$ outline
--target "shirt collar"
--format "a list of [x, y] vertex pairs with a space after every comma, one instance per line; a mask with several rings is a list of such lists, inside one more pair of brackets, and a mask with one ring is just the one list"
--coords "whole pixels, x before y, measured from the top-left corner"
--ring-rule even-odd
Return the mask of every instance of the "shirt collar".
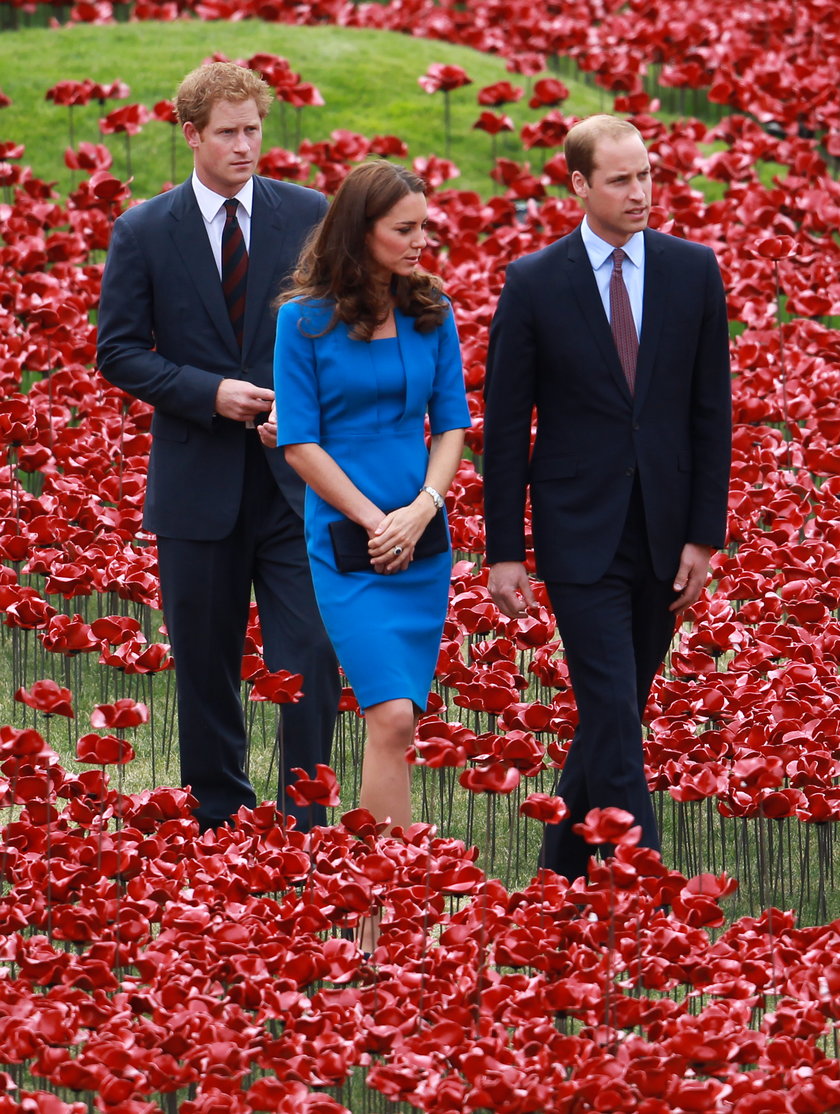
[[[612, 256], [615, 246], [608, 243], [598, 236], [591, 228], [585, 215], [581, 225], [581, 236], [592, 266], [595, 271]], [[633, 264], [640, 269], [644, 264], [644, 233], [640, 231], [633, 234], [627, 243], [622, 245], [622, 249]]]
[[[192, 175], [192, 184], [196, 199], [205, 221], [212, 222], [222, 208], [224, 202], [227, 198], [211, 190], [200, 181], [194, 169]], [[253, 198], [253, 180], [251, 176], [235, 196], [250, 218], [252, 212]]]

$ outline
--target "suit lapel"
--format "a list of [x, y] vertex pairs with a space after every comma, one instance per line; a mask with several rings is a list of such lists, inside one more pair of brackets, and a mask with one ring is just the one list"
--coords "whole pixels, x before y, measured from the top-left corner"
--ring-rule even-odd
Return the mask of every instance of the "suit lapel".
[[282, 199], [275, 193], [268, 190], [259, 178], [255, 176], [250, 240], [246, 311], [244, 325], [243, 356], [247, 356], [249, 347], [259, 327], [269, 312], [269, 304], [279, 291], [271, 288], [277, 272], [277, 251], [283, 237], [283, 224], [281, 218]]
[[645, 267], [642, 324], [637, 362], [634, 407], [638, 411], [644, 403], [651, 382], [653, 366], [664, 318], [666, 298], [666, 269], [664, 245], [660, 238], [646, 231], [644, 235], [645, 241]]
[[566, 239], [567, 253], [568, 277], [583, 317], [607, 367], [616, 384], [625, 396], [629, 398], [629, 389], [620, 361], [589, 258], [578, 226]]
[[238, 357], [238, 347], [225, 302], [220, 279], [202, 215], [197, 203], [190, 178], [172, 191], [172, 203], [170, 211], [173, 220], [172, 239], [185, 264], [186, 269], [199, 297], [205, 308], [210, 319], [215, 325], [221, 339]]

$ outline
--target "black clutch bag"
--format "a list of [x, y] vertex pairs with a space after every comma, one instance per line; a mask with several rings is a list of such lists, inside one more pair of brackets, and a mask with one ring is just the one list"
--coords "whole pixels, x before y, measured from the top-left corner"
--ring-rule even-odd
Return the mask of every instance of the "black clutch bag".
[[[368, 548], [369, 538], [367, 529], [347, 518], [328, 523], [337, 569], [343, 573], [361, 571], [373, 572]], [[414, 548], [414, 559], [434, 556], [447, 551], [449, 547], [448, 523], [444, 514], [438, 511], [430, 521]]]

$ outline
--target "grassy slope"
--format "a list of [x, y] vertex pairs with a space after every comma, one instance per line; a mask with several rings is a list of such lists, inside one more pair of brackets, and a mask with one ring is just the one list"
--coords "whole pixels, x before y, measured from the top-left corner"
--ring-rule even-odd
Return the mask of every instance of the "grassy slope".
[[[73, 109], [75, 141], [102, 142], [97, 119], [122, 104], [141, 102], [148, 107], [173, 94], [180, 77], [216, 51], [233, 59], [246, 59], [258, 52], [280, 54], [304, 80], [316, 85], [326, 101], [325, 107], [304, 109], [301, 134], [318, 141], [339, 127], [367, 135], [396, 134], [409, 143], [409, 158], [444, 153], [443, 94], [427, 95], [416, 82], [432, 62], [458, 63], [473, 79], [473, 85], [451, 93], [453, 139], [451, 157], [463, 174], [454, 184], [489, 193], [490, 136], [470, 130], [480, 111], [476, 98], [479, 87], [506, 78], [523, 87], [527, 81], [506, 73], [502, 59], [443, 43], [393, 33], [326, 27], [301, 27], [243, 21], [232, 23], [183, 22], [163, 24], [138, 23], [99, 28], [79, 24], [59, 30], [33, 29], [0, 33], [0, 85], [14, 103], [0, 113], [0, 139], [26, 144], [25, 160], [38, 176], [57, 182], [62, 192], [72, 184], [62, 159], [69, 142], [69, 110], [45, 100], [45, 91], [60, 80], [90, 78], [104, 84], [119, 79], [131, 86], [128, 102], [107, 101]], [[171, 128], [153, 120], [130, 143], [135, 196], [148, 196], [171, 176]], [[581, 116], [604, 107], [602, 93], [579, 82], [568, 82], [573, 93], [564, 110]], [[284, 146], [283, 111], [276, 105], [267, 121], [265, 147]], [[124, 136], [109, 136], [106, 141], [114, 155], [114, 173], [125, 178], [127, 166]], [[528, 109], [526, 99], [506, 109], [518, 125], [541, 118], [542, 111]], [[500, 136], [497, 154], [520, 159], [524, 155], [515, 134]], [[185, 144], [178, 142], [175, 179], [185, 177], [190, 164]], [[288, 145], [294, 147], [296, 128], [295, 111], [285, 110]], [[534, 163], [541, 164], [543, 152], [535, 152]]]

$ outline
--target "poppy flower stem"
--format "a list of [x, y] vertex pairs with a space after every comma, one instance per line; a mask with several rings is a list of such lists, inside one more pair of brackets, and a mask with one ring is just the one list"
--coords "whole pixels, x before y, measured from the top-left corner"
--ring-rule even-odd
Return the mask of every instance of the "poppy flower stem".
[[449, 98], [449, 90], [443, 88], [444, 110], [445, 151], [445, 157], [450, 159], [451, 147], [451, 108]]
[[124, 455], [123, 449], [124, 447], [126, 424], [127, 408], [127, 404], [124, 402], [121, 408], [121, 415], [119, 441], [118, 466], [119, 486], [118, 491], [120, 500], [123, 496]]
[[281, 100], [280, 103], [280, 113], [279, 113], [281, 128], [282, 145], [285, 149], [289, 149], [288, 130], [287, 105], [285, 101]]
[[825, 823], [817, 824], [818, 866], [818, 889], [816, 903], [817, 907], [816, 914], [822, 923], [828, 919], [826, 889], [827, 875], [833, 883], [833, 859], [832, 850], [833, 844], [831, 826]]
[[787, 389], [787, 371], [781, 301], [781, 290], [779, 272], [779, 262], [776, 258], [774, 265], [775, 296], [777, 327], [779, 338], [779, 358], [782, 411], [787, 447], [786, 457], [788, 470], [792, 470], [792, 461], [791, 444], [792, 440]]

